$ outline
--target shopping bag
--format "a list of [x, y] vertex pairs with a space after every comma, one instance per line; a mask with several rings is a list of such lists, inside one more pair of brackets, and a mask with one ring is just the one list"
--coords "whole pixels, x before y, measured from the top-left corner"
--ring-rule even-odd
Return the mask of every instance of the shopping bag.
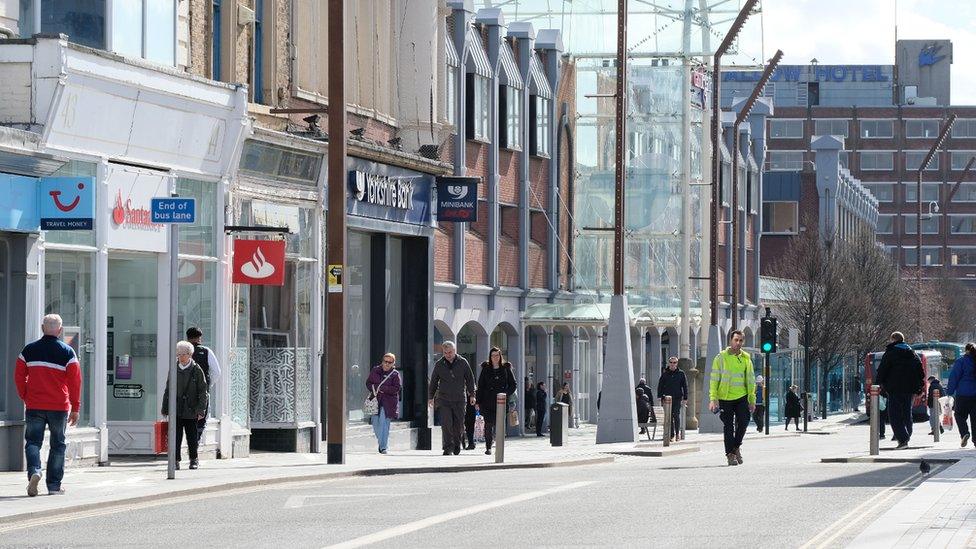
[[479, 411], [476, 415], [474, 427], [474, 437], [476, 441], [481, 442], [485, 442], [485, 421], [483, 416], [481, 416]]
[[953, 416], [951, 410], [947, 408], [944, 412], [941, 419], [941, 426], [948, 430], [953, 430], [954, 421]]
[[168, 453], [168, 421], [164, 420], [162, 421], [156, 421], [154, 425], [154, 453], [159, 454]]
[[517, 410], [512, 409], [508, 413], [508, 422], [510, 427], [519, 427], [519, 418]]

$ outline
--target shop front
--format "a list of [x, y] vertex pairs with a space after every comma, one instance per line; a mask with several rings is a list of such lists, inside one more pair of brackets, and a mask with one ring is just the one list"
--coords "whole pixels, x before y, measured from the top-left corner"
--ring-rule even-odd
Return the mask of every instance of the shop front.
[[361, 405], [370, 368], [378, 364], [385, 353], [394, 352], [403, 382], [400, 420], [410, 421], [412, 427], [426, 427], [426, 410], [427, 366], [429, 361], [433, 326], [431, 321], [432, 223], [431, 208], [435, 176], [400, 167], [351, 157], [347, 161], [347, 199], [348, 225], [347, 256], [348, 266], [343, 283], [348, 294], [347, 399], [350, 424], [363, 421]]
[[[79, 424], [68, 430], [67, 464], [109, 461], [110, 455], [159, 453], [155, 436], [172, 343], [168, 328], [171, 316], [177, 316], [181, 331], [192, 324], [202, 327], [206, 342], [226, 363], [225, 316], [214, 314], [221, 309], [220, 281], [227, 276], [222, 238], [225, 182], [249, 125], [246, 115], [246, 90], [129, 62], [116, 56], [73, 46], [59, 39], [38, 38], [0, 46], [0, 64], [21, 63], [29, 68], [12, 76], [24, 81], [11, 83], [32, 90], [29, 102], [9, 101], [6, 122], [35, 129], [34, 150], [29, 157], [35, 165], [61, 160], [39, 174], [38, 209], [53, 208], [63, 219], [55, 223], [41, 222], [36, 234], [4, 239], [0, 260], [27, 258], [23, 268], [12, 264], [0, 283], [1, 300], [26, 299], [16, 307], [0, 306], [9, 320], [27, 324], [23, 331], [5, 330], [3, 350], [8, 357], [28, 340], [38, 337], [41, 316], [57, 312], [64, 319], [64, 340], [75, 349], [81, 362], [83, 381]], [[150, 222], [150, 198], [176, 193], [197, 198], [198, 223], [184, 228], [177, 247], [170, 243], [165, 228]], [[219, 379], [212, 392], [211, 415], [204, 442], [204, 452], [229, 451], [230, 440], [219, 436], [229, 402], [224, 379]], [[10, 441], [22, 437], [22, 403], [5, 386], [0, 427]], [[180, 253], [178, 311], [170, 309], [169, 254]], [[22, 468], [22, 444], [11, 445], [19, 450], [3, 468]], [[12, 384], [12, 363], [3, 363], [0, 374]], [[82, 221], [73, 213], [87, 203], [90, 214]], [[43, 188], [47, 181], [61, 187]]]

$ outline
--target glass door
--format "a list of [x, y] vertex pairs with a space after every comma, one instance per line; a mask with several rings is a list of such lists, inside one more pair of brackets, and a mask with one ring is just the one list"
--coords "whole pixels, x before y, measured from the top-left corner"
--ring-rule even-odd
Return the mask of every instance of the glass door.
[[108, 263], [108, 321], [107, 346], [109, 385], [107, 399], [107, 416], [109, 421], [127, 421], [154, 422], [159, 416], [157, 393], [157, 371], [158, 263], [156, 254], [109, 256]]

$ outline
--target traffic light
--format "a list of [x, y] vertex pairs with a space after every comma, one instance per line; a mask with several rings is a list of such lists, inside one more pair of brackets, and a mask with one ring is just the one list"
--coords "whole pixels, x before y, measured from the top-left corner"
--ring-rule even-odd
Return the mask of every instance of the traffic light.
[[777, 349], [777, 319], [774, 317], [766, 317], [761, 319], [760, 334], [760, 348], [763, 353], [774, 353]]

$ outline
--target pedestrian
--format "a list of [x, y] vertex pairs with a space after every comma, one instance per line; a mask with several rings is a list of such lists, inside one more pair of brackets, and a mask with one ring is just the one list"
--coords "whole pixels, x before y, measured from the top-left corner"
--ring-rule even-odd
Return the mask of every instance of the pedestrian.
[[677, 356], [673, 356], [668, 359], [668, 363], [659, 380], [657, 395], [662, 407], [665, 405], [665, 396], [672, 396], [671, 427], [671, 440], [679, 440], [681, 431], [681, 407], [687, 403], [688, 393], [688, 387], [685, 373], [678, 368], [679, 361]]
[[785, 403], [786, 430], [788, 431], [789, 424], [792, 419], [795, 423], [795, 425], [797, 432], [799, 429], [799, 422], [803, 409], [801, 401], [797, 393], [798, 387], [795, 385], [791, 385], [788, 390], [785, 396], [786, 405]]
[[538, 382], [536, 386], [536, 406], [535, 410], [536, 414], [536, 433], [538, 437], [542, 437], [543, 433], [546, 413], [548, 405], [548, 395], [545, 389], [545, 382]]
[[[466, 450], [473, 450], [475, 447], [475, 426], [477, 414], [476, 411], [475, 401], [468, 399], [465, 404], [464, 431], [460, 440], [461, 447]], [[473, 380], [477, 380], [477, 376], [473, 367], [468, 362], [468, 367]], [[470, 396], [475, 397], [477, 390], [477, 385], [475, 385], [474, 392]]]
[[386, 454], [388, 449], [388, 441], [391, 421], [398, 418], [400, 396], [402, 385], [402, 381], [399, 373], [396, 369], [396, 355], [392, 353], [385, 353], [380, 364], [372, 368], [366, 382], [366, 387], [369, 392], [369, 398], [378, 398], [378, 413], [371, 418], [374, 433], [377, 439], [379, 453]]
[[887, 393], [880, 391], [878, 400], [879, 422], [879, 439], [883, 441], [886, 437], [886, 425], [888, 422], [888, 400]]
[[[177, 369], [176, 388], [176, 409], [171, 420], [176, 422], [176, 469], [180, 469], [181, 451], [185, 431], [191, 470], [199, 467], [198, 455], [199, 434], [197, 428], [199, 420], [205, 418], [209, 396], [206, 380], [202, 368], [193, 361], [194, 347], [189, 341], [181, 341], [176, 344]], [[161, 413], [163, 417], [169, 417], [169, 381], [168, 379], [164, 392]]]
[[73, 349], [59, 339], [62, 333], [62, 318], [56, 314], [47, 314], [42, 321], [42, 338], [25, 346], [17, 358], [15, 368], [15, 383], [18, 394], [25, 405], [25, 451], [28, 481], [27, 492], [30, 497], [37, 496], [42, 471], [40, 454], [46, 427], [51, 435], [46, 470], [46, 483], [49, 495], [65, 494], [61, 484], [63, 477], [66, 444], [65, 437], [67, 425], [75, 426], [78, 422], [80, 406], [81, 372], [80, 364]]
[[724, 442], [728, 466], [742, 465], [741, 447], [749, 422], [749, 415], [755, 411], [755, 376], [751, 357], [741, 350], [745, 339], [741, 330], [733, 330], [729, 335], [729, 347], [719, 353], [713, 361], [710, 378], [709, 391], [709, 408], [713, 413], [720, 410], [720, 417], [724, 427]]
[[976, 429], [976, 345], [968, 342], [965, 347], [965, 353], [955, 361], [950, 372], [947, 390], [948, 395], [952, 396], [954, 400], [953, 411], [961, 439], [961, 446], [966, 447], [970, 439], [971, 434], [969, 420]]
[[[941, 385], [940, 380], [934, 376], [929, 376], [928, 380], [929, 384], [927, 395], [927, 406], [930, 419], [930, 423], [933, 427], [933, 431], [929, 433], [929, 436], [933, 435], [935, 426], [939, 426], [940, 434], [944, 433], [944, 429], [941, 425], [941, 411], [934, 409], [938, 399], [945, 395], [945, 391]], [[939, 394], [939, 397], [934, 396], [937, 390]]]
[[[484, 431], [486, 448], [485, 455], [491, 455], [491, 448], [493, 443], [497, 418], [497, 394], [506, 393], [506, 411], [508, 401], [516, 391], [517, 385], [513, 365], [505, 360], [499, 348], [493, 347], [489, 353], [489, 360], [482, 364], [476, 388], [476, 409], [484, 419], [485, 425]], [[507, 418], [502, 417], [503, 425]]]
[[536, 391], [528, 376], [524, 377], [525, 393], [525, 429], [529, 430], [533, 424], [535, 417], [536, 395]]
[[642, 389], [645, 395], [650, 400], [654, 398], [654, 393], [651, 389], [647, 384], [645, 378], [640, 378], [638, 383], [635, 389], [637, 388]]
[[560, 390], [555, 398], [556, 401], [567, 405], [566, 413], [568, 414], [569, 422], [569, 426], [573, 426], [573, 404], [570, 384], [565, 381], [562, 385]]
[[914, 396], [922, 393], [924, 386], [924, 372], [920, 359], [908, 344], [904, 343], [904, 335], [900, 332], [893, 332], [881, 360], [876, 377], [878, 383], [888, 395], [888, 417], [898, 444], [896, 449], [907, 449], [912, 433], [912, 403]]
[[[639, 424], [644, 425], [648, 424], [651, 415], [653, 411], [649, 397], [646, 395], [644, 390], [639, 386], [635, 389], [636, 395], [636, 403], [638, 422]], [[639, 434], [646, 434], [646, 426], [641, 426]]]
[[[209, 395], [213, 395], [217, 381], [221, 374], [220, 366], [217, 358], [211, 349], [202, 344], [203, 333], [197, 326], [192, 326], [186, 330], [186, 334], [187, 340], [194, 346], [193, 360], [203, 371], [206, 381]], [[209, 415], [209, 400], [204, 415], [198, 422], [197, 428], [198, 434], [198, 442], [203, 442], [202, 438], [205, 430]]]
[[759, 374], [756, 378], [756, 401], [755, 410], [752, 415], [758, 432], [762, 432], [764, 424], [765, 414], [765, 377]]
[[434, 363], [429, 386], [429, 399], [428, 406], [436, 406], [441, 420], [443, 455], [458, 455], [461, 449], [460, 442], [464, 432], [464, 418], [466, 402], [473, 405], [475, 401], [474, 392], [474, 380], [467, 360], [457, 354], [454, 342], [446, 340], [442, 345], [443, 356]]

